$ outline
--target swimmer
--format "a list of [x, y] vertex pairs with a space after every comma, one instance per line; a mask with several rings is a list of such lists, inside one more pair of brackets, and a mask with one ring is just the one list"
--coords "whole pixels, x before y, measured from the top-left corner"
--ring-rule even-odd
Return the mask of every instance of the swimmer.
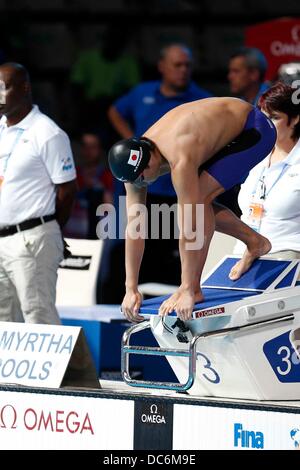
[[[255, 259], [266, 254], [272, 247], [268, 240], [251, 229], [226, 208], [214, 203], [215, 197], [245, 180], [250, 170], [268, 155], [274, 146], [276, 139], [276, 131], [272, 122], [258, 109], [240, 99], [223, 97], [204, 99], [179, 106], [168, 112], [144, 133], [142, 137], [126, 139], [116, 143], [109, 152], [109, 165], [114, 176], [125, 183], [128, 210], [134, 204], [145, 204], [148, 185], [165, 173], [170, 172], [181, 214], [178, 221], [180, 233], [179, 246], [181, 262], [181, 284], [176, 292], [161, 305], [159, 313], [163, 317], [175, 310], [179, 319], [186, 320], [191, 319], [194, 303], [204, 301], [200, 286], [201, 275], [207, 255], [209, 246], [214, 230], [233, 236], [243, 241], [247, 247], [242, 259], [229, 276], [234, 281], [248, 270]], [[128, 320], [136, 322], [144, 320], [139, 314], [142, 297], [138, 290], [138, 278], [143, 255], [145, 241], [141, 238], [133, 239], [127, 234], [126, 239], [126, 292], [122, 305], [122, 310]], [[198, 204], [202, 204], [204, 209], [204, 243], [202, 247], [194, 249], [187, 248], [190, 243], [194, 241], [191, 237], [196, 227], [196, 210]], [[192, 218], [191, 231], [187, 233], [184, 212], [186, 205], [192, 206]]]

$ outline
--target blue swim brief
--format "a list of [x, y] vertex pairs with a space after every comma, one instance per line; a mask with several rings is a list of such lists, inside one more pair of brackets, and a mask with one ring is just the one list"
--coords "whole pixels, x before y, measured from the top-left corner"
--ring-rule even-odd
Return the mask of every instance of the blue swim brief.
[[244, 182], [252, 168], [265, 158], [271, 151], [275, 144], [277, 135], [276, 129], [271, 120], [266, 117], [258, 108], [253, 108], [248, 115], [244, 129], [234, 140], [223, 148], [203, 165], [199, 169], [199, 173], [203, 170], [207, 171], [213, 177], [227, 190], [236, 185]]

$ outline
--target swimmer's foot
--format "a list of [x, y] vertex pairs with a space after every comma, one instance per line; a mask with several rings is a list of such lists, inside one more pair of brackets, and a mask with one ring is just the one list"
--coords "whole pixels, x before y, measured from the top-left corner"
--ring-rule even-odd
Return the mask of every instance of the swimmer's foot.
[[268, 253], [271, 249], [272, 245], [268, 239], [260, 235], [256, 235], [253, 240], [253, 242], [249, 243], [247, 248], [244, 253], [242, 257], [233, 267], [230, 272], [229, 277], [232, 280], [236, 280], [240, 278], [246, 271], [248, 271], [255, 259]]
[[[161, 304], [159, 311], [159, 316], [164, 316], [169, 314], [177, 309], [178, 303], [181, 304], [183, 300], [183, 296], [184, 298], [188, 293], [181, 287], [179, 287], [179, 289]], [[195, 287], [193, 298], [193, 304], [202, 302], [204, 299], [202, 292], [201, 292], [199, 284]]]
[[195, 297], [194, 299], [195, 303], [200, 303], [204, 301], [204, 297], [201, 291], [199, 289], [196, 293], [195, 291]]

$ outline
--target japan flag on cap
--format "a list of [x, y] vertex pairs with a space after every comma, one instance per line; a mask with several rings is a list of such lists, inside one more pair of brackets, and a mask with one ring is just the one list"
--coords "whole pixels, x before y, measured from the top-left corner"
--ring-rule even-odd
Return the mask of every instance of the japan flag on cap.
[[127, 163], [132, 166], [136, 167], [139, 161], [140, 151], [136, 150], [131, 150], [130, 153], [129, 159]]

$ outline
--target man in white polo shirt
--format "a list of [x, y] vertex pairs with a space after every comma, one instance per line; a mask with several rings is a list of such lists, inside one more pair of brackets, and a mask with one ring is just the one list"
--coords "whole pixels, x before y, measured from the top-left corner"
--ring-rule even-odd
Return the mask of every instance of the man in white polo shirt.
[[8, 63], [0, 66], [0, 146], [0, 321], [16, 321], [21, 310], [25, 322], [36, 323], [59, 324], [60, 322], [55, 306], [57, 271], [59, 264], [63, 257], [63, 245], [61, 229], [68, 219], [76, 191], [76, 175], [69, 138], [50, 118], [40, 112], [37, 106], [32, 104], [30, 81], [26, 69], [18, 64]]

